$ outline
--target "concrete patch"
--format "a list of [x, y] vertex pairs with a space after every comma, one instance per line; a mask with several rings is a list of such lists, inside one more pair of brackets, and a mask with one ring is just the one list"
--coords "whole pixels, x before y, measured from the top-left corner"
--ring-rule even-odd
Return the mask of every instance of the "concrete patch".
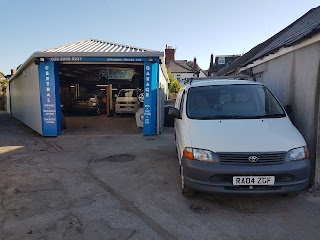
[[100, 159], [94, 160], [94, 162], [104, 162], [102, 161], [111, 162], [130, 162], [135, 160], [135, 156], [134, 155], [126, 154], [119, 154], [115, 155], [109, 156], [108, 157]]
[[210, 212], [210, 207], [207, 205], [205, 205], [193, 203], [190, 205], [190, 209], [194, 212], [199, 214], [208, 213]]
[[86, 225], [83, 231], [83, 235], [84, 239], [89, 240], [95, 239], [96, 240], [115, 240], [113, 239], [122, 240], [126, 240], [132, 237], [135, 232], [134, 230], [130, 229], [119, 228], [115, 229], [111, 228], [111, 227], [107, 222], [103, 221], [91, 221], [86, 224]]
[[33, 192], [46, 191], [59, 190], [59, 188], [58, 183], [49, 183], [45, 184], [42, 184], [38, 185], [34, 184], [30, 185], [24, 185], [16, 187], [16, 191], [19, 192], [25, 193], [26, 192]]

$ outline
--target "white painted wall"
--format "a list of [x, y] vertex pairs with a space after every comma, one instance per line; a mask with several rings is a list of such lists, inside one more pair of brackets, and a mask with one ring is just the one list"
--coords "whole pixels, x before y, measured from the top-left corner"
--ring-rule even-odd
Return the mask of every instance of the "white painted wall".
[[11, 107], [10, 111], [13, 116], [25, 124], [39, 133], [42, 134], [42, 126], [40, 106], [40, 98], [39, 81], [38, 66], [32, 63], [17, 77], [10, 82], [10, 93]]
[[310, 159], [314, 165], [316, 161], [316, 181], [320, 182], [320, 152], [319, 147], [320, 135], [320, 129], [318, 128], [320, 120], [319, 100], [320, 92], [320, 42], [317, 42], [278, 57], [256, 66], [252, 69], [254, 74], [261, 74], [261, 77], [256, 80], [266, 84], [274, 93], [283, 105], [289, 104], [292, 105], [293, 112], [290, 116], [292, 121], [306, 139], [311, 155]]
[[[193, 73], [173, 73], [174, 77], [182, 84], [184, 84], [184, 80], [193, 78], [198, 77]], [[199, 76], [200, 77], [207, 77], [201, 70]]]

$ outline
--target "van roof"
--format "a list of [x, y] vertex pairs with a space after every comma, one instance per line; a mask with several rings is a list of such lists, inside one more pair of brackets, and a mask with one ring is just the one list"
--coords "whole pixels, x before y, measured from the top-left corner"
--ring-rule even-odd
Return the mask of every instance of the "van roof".
[[255, 81], [244, 80], [238, 79], [231, 79], [233, 78], [227, 79], [221, 79], [207, 78], [205, 79], [195, 79], [192, 81], [187, 85], [185, 86], [188, 88], [201, 86], [218, 85], [225, 85], [246, 84], [250, 85], [249, 84], [261, 85], [263, 84]]

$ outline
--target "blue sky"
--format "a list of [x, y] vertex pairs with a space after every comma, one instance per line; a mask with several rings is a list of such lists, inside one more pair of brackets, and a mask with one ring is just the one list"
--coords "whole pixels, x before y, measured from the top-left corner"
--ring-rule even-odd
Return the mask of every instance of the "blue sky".
[[92, 38], [141, 47], [160, 51], [164, 51], [166, 44], [176, 48], [176, 59], [183, 60], [192, 60], [195, 56], [201, 68], [207, 69], [209, 65], [210, 55], [242, 54], [275, 34], [290, 24], [311, 9], [320, 5], [320, 0], [226, 0], [222, 1], [210, 0], [164, 0], [160, 1], [136, 0], [59, 0], [52, 1], [37, 0], [0, 0], [0, 8], [1, 16], [0, 25], [2, 35], [0, 41], [0, 71], [9, 74], [11, 69], [24, 62], [33, 52], [85, 39]]

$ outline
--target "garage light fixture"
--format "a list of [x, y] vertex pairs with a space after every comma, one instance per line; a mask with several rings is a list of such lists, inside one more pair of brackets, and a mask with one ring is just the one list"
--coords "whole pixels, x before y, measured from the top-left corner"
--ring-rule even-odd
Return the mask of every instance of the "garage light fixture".
[[109, 85], [107, 85], [95, 85], [99, 87], [105, 87]]
[[73, 88], [76, 86], [72, 85], [69, 87]]

